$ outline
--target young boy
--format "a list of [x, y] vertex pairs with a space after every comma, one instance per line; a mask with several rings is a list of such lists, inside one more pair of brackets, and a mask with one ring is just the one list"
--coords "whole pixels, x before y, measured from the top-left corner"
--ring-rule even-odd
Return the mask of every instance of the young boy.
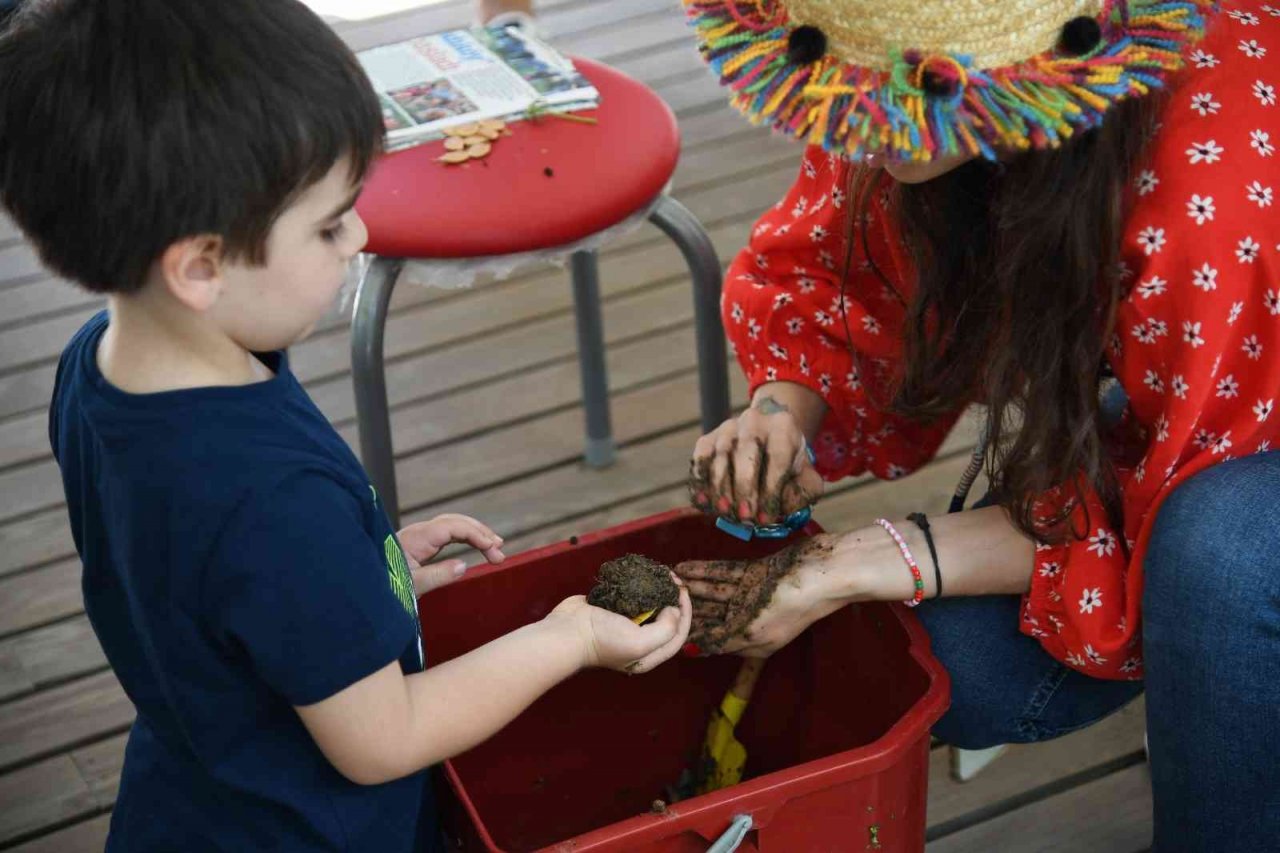
[[461, 658], [424, 672], [414, 594], [461, 569], [453, 563], [421, 568], [447, 542], [467, 542], [499, 561], [501, 540], [474, 520], [450, 515], [393, 533], [358, 462], [291, 374], [284, 348], [302, 339], [328, 309], [367, 233], [352, 206], [382, 139], [379, 105], [356, 61], [326, 26], [294, 0], [27, 0], [0, 41], [0, 197], [51, 270], [109, 297], [109, 309], [82, 328], [63, 354], [51, 410], [50, 437], [63, 474], [88, 614], [112, 666], [136, 706], [108, 848], [121, 851], [277, 850], [417, 851], [438, 842], [424, 769], [483, 741], [558, 682], [587, 665], [646, 671], [679, 650], [691, 622], [687, 594], [648, 628], [570, 598], [543, 619]]

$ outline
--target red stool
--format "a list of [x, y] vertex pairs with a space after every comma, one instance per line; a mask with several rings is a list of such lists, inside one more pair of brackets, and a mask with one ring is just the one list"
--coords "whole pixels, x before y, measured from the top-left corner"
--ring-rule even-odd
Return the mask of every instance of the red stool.
[[573, 246], [653, 207], [649, 217], [682, 251], [693, 278], [702, 428], [708, 432], [729, 416], [727, 357], [719, 313], [721, 266], [709, 237], [690, 211], [664, 193], [678, 160], [679, 138], [674, 115], [658, 96], [638, 82], [597, 62], [574, 60], [602, 94], [594, 127], [551, 117], [513, 124], [513, 135], [497, 142], [488, 158], [449, 168], [437, 162], [439, 142], [387, 155], [377, 165], [356, 208], [369, 228], [368, 252], [374, 255], [357, 291], [352, 324], [353, 373], [362, 460], [394, 524], [399, 520], [383, 359], [383, 333], [392, 289], [407, 258], [466, 259], [513, 255], [564, 247], [571, 259], [586, 426], [585, 461], [595, 468], [612, 463], [615, 453], [610, 424], [596, 253]]

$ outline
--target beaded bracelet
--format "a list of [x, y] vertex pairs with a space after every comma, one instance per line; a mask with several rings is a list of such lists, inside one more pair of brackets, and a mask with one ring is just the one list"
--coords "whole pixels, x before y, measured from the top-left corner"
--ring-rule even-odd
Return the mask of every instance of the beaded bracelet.
[[897, 545], [901, 554], [908, 566], [913, 577], [915, 590], [912, 598], [902, 602], [905, 606], [913, 608], [920, 604], [924, 596], [924, 586], [922, 576], [918, 565], [904, 539], [891, 522], [883, 518], [877, 518], [874, 522], [888, 532]]
[[942, 594], [942, 577], [936, 545], [931, 530], [931, 526], [925, 513], [916, 512], [908, 515], [907, 519], [917, 525], [925, 536], [927, 546], [933, 562], [936, 585], [934, 598], [940, 598]]

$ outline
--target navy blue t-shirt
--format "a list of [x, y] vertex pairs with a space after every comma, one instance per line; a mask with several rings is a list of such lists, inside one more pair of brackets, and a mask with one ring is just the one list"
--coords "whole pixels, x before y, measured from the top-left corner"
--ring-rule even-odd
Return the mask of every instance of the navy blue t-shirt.
[[87, 613], [109, 661], [138, 712], [128, 743], [108, 851], [413, 851], [433, 849], [438, 834], [426, 772], [379, 786], [359, 786], [345, 779], [327, 761], [292, 708], [327, 698], [398, 659], [405, 673], [421, 672], [423, 660], [412, 581], [397, 539], [358, 461], [297, 382], [282, 352], [261, 357], [276, 376], [259, 384], [131, 395], [107, 383], [96, 365], [96, 349], [109, 319], [104, 312], [87, 323], [63, 353], [51, 410], [49, 436], [62, 471], [74, 539], [84, 564], [83, 589]]

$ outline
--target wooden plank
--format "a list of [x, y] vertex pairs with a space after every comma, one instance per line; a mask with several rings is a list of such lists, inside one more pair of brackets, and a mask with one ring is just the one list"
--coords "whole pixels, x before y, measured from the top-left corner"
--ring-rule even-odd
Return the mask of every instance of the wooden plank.
[[83, 608], [80, 583], [81, 567], [77, 558], [52, 564], [45, 567], [0, 578], [0, 638], [26, 629], [79, 613]]
[[[582, 453], [582, 413], [575, 407], [527, 422], [515, 424], [473, 439], [445, 445], [399, 461], [397, 471], [402, 505], [409, 506], [443, 502], [507, 480], [518, 478], [551, 466], [565, 466], [578, 462]], [[629, 443], [645, 440], [671, 429], [698, 423], [696, 375], [688, 374], [614, 397], [615, 438], [623, 455], [630, 453]], [[746, 381], [734, 373], [733, 397], [737, 402], [746, 403]]]
[[[899, 501], [910, 504], [911, 509], [923, 508], [931, 512], [940, 494], [954, 486], [959, 460], [968, 458], [968, 450], [977, 439], [977, 422], [964, 418], [939, 449], [939, 459], [911, 477], [895, 483], [883, 482], [866, 475], [827, 485], [828, 492], [815, 511], [815, 516], [829, 531], [847, 530], [866, 523], [896, 495]], [[507, 538], [506, 552], [512, 554], [561, 541], [573, 535], [602, 529], [641, 517], [689, 505], [683, 473], [679, 479], [640, 497], [610, 504]], [[929, 498], [918, 500], [915, 495], [931, 493], [935, 503], [928, 506]], [[692, 452], [692, 442], [685, 452]]]
[[583, 488], [581, 466], [566, 466], [444, 503], [433, 503], [408, 514], [405, 524], [427, 519], [445, 512], [456, 512], [470, 515], [484, 522], [504, 536], [518, 536], [557, 519], [585, 514], [595, 508], [644, 496], [681, 481], [687, 472], [687, 455], [699, 433], [696, 428], [688, 428], [628, 448], [610, 468], [594, 472], [589, 488]]
[[77, 745], [98, 739], [126, 728], [134, 718], [134, 709], [112, 672], [107, 671], [54, 688], [0, 706], [0, 770], [47, 756]]
[[685, 117], [699, 112], [722, 111], [726, 98], [725, 91], [715, 79], [702, 68], [697, 68], [672, 80], [674, 84], [660, 92], [664, 100], [678, 116]]
[[594, 0], [570, 8], [550, 9], [540, 2], [535, 2], [535, 8], [541, 28], [550, 42], [563, 50], [573, 51], [572, 43], [567, 43], [570, 37], [592, 31], [609, 31], [614, 34], [616, 49], [624, 49], [631, 46], [634, 41], [629, 38], [630, 21], [639, 16], [655, 13], [663, 13], [683, 19], [684, 13], [679, 0], [616, 0], [612, 3]]
[[49, 274], [40, 264], [33, 249], [23, 241], [0, 249], [0, 288], [14, 286], [19, 282], [37, 276]]
[[48, 417], [45, 411], [38, 410], [0, 423], [0, 468], [50, 457], [50, 450], [48, 436]]
[[[761, 140], [775, 138], [768, 127], [745, 125], [742, 116], [728, 108], [726, 98], [721, 96], [722, 109], [695, 114], [680, 118], [679, 127], [683, 144], [683, 150], [686, 155], [704, 146], [714, 145], [723, 137], [739, 133], [751, 133]], [[794, 171], [798, 171], [803, 146], [796, 142], [789, 142], [793, 152], [792, 157]]]
[[[514, 330], [391, 363], [386, 370], [389, 399], [393, 405], [426, 398], [487, 380], [495, 376], [510, 376], [576, 354], [573, 317], [560, 315], [548, 319], [528, 323]], [[613, 344], [684, 325], [693, 313], [686, 286], [674, 284], [604, 303], [605, 344]], [[321, 411], [335, 423], [344, 423], [355, 414], [349, 377], [313, 386], [310, 393]], [[511, 359], [511, 353], [520, 353], [519, 359]]]
[[96, 305], [67, 314], [27, 324], [7, 330], [0, 337], [0, 366], [5, 370], [15, 370], [56, 358], [67, 341], [76, 333], [86, 320], [100, 310]]
[[[743, 170], [762, 171], [777, 169], [794, 174], [799, 171], [796, 147], [786, 139], [776, 136], [760, 138], [753, 128], [746, 132], [721, 139], [712, 147], [704, 147], [685, 154], [681, 160], [685, 164], [688, 190], [699, 189], [718, 181], [731, 179]], [[724, 253], [725, 260], [731, 259], [742, 246], [738, 244]], [[753, 210], [748, 212], [753, 221], [757, 212]]]
[[583, 35], [558, 38], [554, 41], [558, 48], [572, 55], [613, 62], [632, 55], [653, 50], [656, 46], [685, 40], [692, 41], [693, 37], [681, 13], [663, 10], [630, 19], [624, 28], [593, 31]]
[[[340, 18], [330, 22], [334, 29], [352, 49], [358, 51], [382, 44], [403, 40], [407, 34], [426, 34], [470, 26], [473, 22], [473, 6], [470, 0], [452, 0], [442, 3], [430, 3], [402, 11], [363, 20], [345, 20]], [[577, 5], [577, 0], [537, 0], [537, 10], [544, 23], [549, 19], [554, 20]]]
[[960, 453], [928, 466], [901, 481], [873, 481], [864, 487], [845, 492], [819, 502], [814, 511], [814, 518], [828, 530], [845, 531], [872, 524], [876, 517], [900, 518], [915, 510], [935, 514], [945, 511], [955, 486], [968, 460], [967, 454]]
[[48, 509], [62, 505], [64, 498], [60, 472], [50, 456], [46, 460], [26, 465], [0, 473], [0, 521], [37, 511]]
[[2, 245], [22, 238], [21, 232], [6, 211], [0, 209], [0, 245]]
[[[411, 404], [396, 410], [392, 420], [392, 444], [399, 457], [562, 408], [577, 405], [582, 397], [577, 359], [566, 359], [532, 371], [456, 392], [443, 399]], [[633, 389], [643, 383], [688, 370], [695, 363], [693, 326], [683, 326], [658, 335], [644, 337], [605, 350], [611, 396]], [[338, 431], [353, 448], [357, 446], [358, 431], [355, 423], [347, 423]]]
[[[572, 315], [573, 299], [567, 275], [559, 268], [548, 268], [524, 280], [481, 286], [469, 298], [421, 304], [389, 316], [384, 333], [384, 353], [388, 361], [431, 350], [444, 350], [455, 344], [467, 345], [535, 321]], [[675, 281], [688, 282], [686, 265], [673, 245], [654, 244], [603, 257], [601, 267], [601, 295], [606, 303]], [[314, 337], [293, 348], [290, 357], [292, 370], [315, 394], [318, 380], [344, 379], [350, 368], [350, 338], [345, 329]], [[713, 229], [712, 238], [721, 250], [741, 244], [751, 224], [745, 219]], [[489, 360], [509, 365], [514, 361], [505, 355], [513, 350], [495, 349]], [[405, 288], [421, 288], [417, 283], [405, 283]]]
[[110, 814], [104, 814], [57, 831], [12, 849], [11, 853], [102, 853], [106, 842], [110, 821]]
[[[613, 467], [596, 472], [585, 489], [578, 466], [562, 467], [446, 502], [432, 503], [407, 514], [406, 522], [420, 521], [447, 511], [468, 514], [483, 520], [505, 537], [517, 538], [559, 519], [586, 515], [596, 509], [647, 496], [683, 483], [687, 475], [689, 455], [700, 430], [695, 426], [630, 446]], [[963, 465], [961, 456], [935, 468], [944, 470], [928, 480], [919, 475], [910, 487], [903, 482], [888, 484], [875, 505], [880, 511], [905, 512], [923, 505], [928, 508], [947, 495], [954, 484], [955, 471], [945, 466]], [[818, 517], [835, 512], [843, 503], [843, 495], [818, 504]], [[960, 448], [973, 441], [959, 432], [950, 439]]]
[[50, 826], [61, 825], [111, 808], [117, 795], [127, 739], [127, 732], [41, 761], [0, 777], [0, 802], [6, 805], [0, 812], [0, 846], [15, 839], [36, 834]]
[[509, 554], [516, 554], [566, 540], [573, 536], [604, 529], [636, 519], [689, 505], [687, 491], [683, 485], [673, 486], [668, 485], [653, 493], [579, 514], [536, 529], [505, 538], [504, 551]]
[[[549, 0], [537, 4], [539, 23], [552, 43], [563, 50], [594, 58], [644, 45], [645, 33], [628, 39], [629, 29], [624, 23], [643, 16], [664, 15], [682, 19], [680, 8], [674, 0], [596, 0], [583, 4]], [[332, 21], [334, 29], [352, 49], [357, 51], [401, 40], [410, 35], [426, 34], [473, 25], [471, 8], [467, 3], [425, 6], [365, 21]], [[584, 33], [607, 29], [612, 35], [613, 45], [604, 44], [596, 53], [586, 53], [574, 47], [574, 38]]]
[[4, 803], [4, 808], [0, 810], [0, 845], [22, 837], [28, 837], [51, 825], [56, 825], [79, 816], [99, 809], [98, 799], [90, 789], [70, 756], [63, 754], [0, 777], [0, 803]]
[[0, 526], [0, 577], [31, 566], [40, 565], [75, 554], [66, 509], [60, 508], [24, 518], [20, 521]]
[[0, 640], [0, 703], [55, 683], [101, 669], [107, 665], [107, 660], [86, 616], [80, 615], [70, 619]]
[[26, 413], [30, 413], [47, 407], [52, 393], [56, 371], [56, 364], [50, 361], [35, 367], [8, 373], [0, 373], [0, 418]]
[[128, 733], [124, 733], [75, 750], [69, 754], [99, 806], [108, 807], [115, 801], [118, 791]]
[[1091, 853], [1133, 853], [1148, 849], [1152, 839], [1152, 802], [1149, 772], [1145, 764], [1139, 764], [929, 843], [926, 848], [929, 853], [985, 853], [996, 850], [1006, 853], [1064, 853], [1087, 850]]
[[8, 329], [61, 311], [105, 306], [105, 297], [84, 290], [62, 279], [46, 278], [0, 290], [0, 329]]
[[641, 54], [615, 60], [610, 67], [643, 81], [652, 88], [685, 76], [694, 71], [701, 71], [708, 76], [712, 74], [700, 56], [695, 39], [690, 38], [669, 44], [655, 46]]
[[1036, 744], [1012, 745], [989, 770], [970, 782], [962, 783], [954, 780], [949, 771], [949, 760], [946, 750], [937, 750], [931, 756], [928, 820], [930, 828], [936, 829], [984, 807], [991, 808], [1061, 779], [1099, 767], [1142, 751], [1145, 726], [1145, 705], [1140, 699], [1093, 726], [1058, 739]]
[[0, 470], [10, 466], [43, 459], [50, 456], [49, 445], [49, 411], [38, 409], [27, 415], [20, 415], [15, 418], [0, 423]]

